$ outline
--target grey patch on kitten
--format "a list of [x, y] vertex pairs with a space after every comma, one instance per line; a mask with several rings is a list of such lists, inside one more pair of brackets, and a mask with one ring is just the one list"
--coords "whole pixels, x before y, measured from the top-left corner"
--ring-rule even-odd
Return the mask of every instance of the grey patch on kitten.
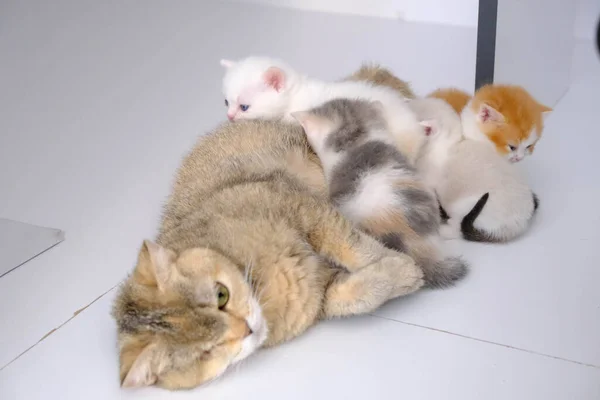
[[385, 129], [386, 126], [385, 121], [378, 111], [369, 101], [359, 100], [336, 99], [328, 102], [321, 106], [312, 110], [315, 115], [337, 122], [337, 129], [328, 136], [326, 140], [325, 145], [337, 152], [350, 149], [356, 145], [358, 141], [367, 137], [370, 131], [377, 129]]
[[403, 240], [402, 234], [398, 232], [394, 233], [389, 233], [379, 238], [382, 243], [388, 248], [403, 253], [407, 253], [408, 249], [406, 245]]
[[442, 288], [452, 286], [455, 282], [460, 280], [467, 275], [469, 268], [467, 263], [460, 257], [448, 257], [443, 260], [436, 262], [423, 270], [427, 275], [427, 285], [431, 288]]
[[[349, 149], [343, 160], [332, 170], [330, 181], [330, 197], [333, 202], [339, 201], [346, 197], [355, 193], [361, 181], [367, 173], [374, 171], [392, 163], [394, 164], [394, 168], [401, 169], [413, 173], [414, 169], [408, 164], [408, 160], [397, 150], [393, 146], [380, 141], [369, 141], [354, 148]], [[330, 137], [338, 133], [332, 133]]]
[[440, 221], [439, 210], [437, 202], [432, 194], [424, 190], [413, 188], [401, 188], [397, 190], [397, 195], [402, 198], [404, 204], [411, 204], [405, 211], [405, 216], [410, 227], [416, 232], [420, 234], [434, 233], [438, 230]]

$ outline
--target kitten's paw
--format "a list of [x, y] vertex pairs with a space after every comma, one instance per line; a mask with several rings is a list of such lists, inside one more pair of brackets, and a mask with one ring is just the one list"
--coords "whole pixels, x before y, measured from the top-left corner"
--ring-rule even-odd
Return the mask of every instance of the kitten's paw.
[[423, 273], [422, 269], [417, 266], [412, 258], [404, 254], [399, 254], [392, 257], [384, 257], [379, 263], [381, 268], [387, 271], [390, 277], [390, 282], [393, 286], [392, 294], [391, 298], [392, 298], [411, 293], [421, 288], [424, 284]]

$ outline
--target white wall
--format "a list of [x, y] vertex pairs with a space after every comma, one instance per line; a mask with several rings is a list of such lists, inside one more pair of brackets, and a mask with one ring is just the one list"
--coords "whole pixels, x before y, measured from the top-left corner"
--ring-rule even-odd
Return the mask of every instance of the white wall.
[[571, 81], [571, 72], [573, 52], [575, 42], [574, 31], [577, 3], [566, 0], [499, 0], [496, 45], [495, 70], [494, 80], [498, 83], [509, 83], [522, 85], [541, 102], [553, 107], [567, 89]]
[[478, 0], [236, 0], [248, 2], [267, 4], [277, 6], [307, 10], [390, 18], [397, 18], [409, 21], [435, 23], [460, 26], [477, 27]]
[[574, 34], [577, 39], [593, 40], [596, 34], [597, 24], [600, 17], [600, 0], [578, 0], [577, 4]]

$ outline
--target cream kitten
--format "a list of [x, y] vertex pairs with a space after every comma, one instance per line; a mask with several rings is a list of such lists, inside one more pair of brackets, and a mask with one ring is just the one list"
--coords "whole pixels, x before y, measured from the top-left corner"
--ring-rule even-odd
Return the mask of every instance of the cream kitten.
[[475, 241], [500, 242], [511, 240], [525, 231], [529, 226], [538, 206], [538, 201], [519, 172], [490, 146], [482, 141], [465, 138], [462, 133], [460, 116], [447, 103], [439, 99], [430, 98], [411, 101], [410, 106], [422, 121], [430, 126], [427, 143], [423, 148], [416, 165], [423, 175], [425, 182], [435, 190], [442, 208], [449, 218], [440, 231], [443, 236], [451, 238], [462, 236], [467, 240]]
[[330, 199], [343, 214], [373, 236], [378, 238], [389, 247], [406, 253], [412, 257], [423, 270], [425, 282], [431, 287], [445, 287], [466, 276], [467, 267], [463, 260], [457, 257], [444, 258], [438, 246], [438, 232], [440, 221], [438, 206], [435, 195], [419, 181], [415, 170], [395, 147], [393, 140], [387, 131], [381, 103], [359, 100], [337, 99], [305, 112], [296, 112], [292, 114], [303, 126], [309, 142], [321, 161], [327, 181]]
[[363, 81], [324, 82], [311, 79], [298, 73], [282, 61], [263, 57], [249, 57], [237, 62], [222, 60], [221, 63], [227, 70], [223, 80], [223, 89], [228, 118], [233, 121], [243, 119], [280, 119], [286, 122], [295, 122], [290, 113], [308, 110], [334, 99], [341, 98], [360, 99], [372, 101], [380, 101], [383, 105], [382, 114], [388, 126], [388, 130], [393, 136], [399, 149], [413, 161], [424, 140], [419, 123], [406, 104], [406, 99], [393, 89]]

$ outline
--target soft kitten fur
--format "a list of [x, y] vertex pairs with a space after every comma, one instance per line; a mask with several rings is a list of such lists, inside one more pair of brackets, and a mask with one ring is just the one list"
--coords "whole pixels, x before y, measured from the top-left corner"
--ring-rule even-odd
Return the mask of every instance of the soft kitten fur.
[[529, 226], [538, 205], [537, 199], [513, 164], [508, 163], [490, 146], [480, 141], [463, 137], [460, 118], [449, 104], [439, 99], [427, 98], [410, 101], [410, 105], [420, 119], [431, 125], [431, 131], [426, 144], [417, 162], [417, 167], [422, 174], [424, 181], [434, 189], [443, 210], [450, 218], [440, 231], [446, 238], [454, 238], [462, 235], [465, 239], [473, 241], [501, 242], [510, 240], [522, 234]]
[[418, 180], [416, 171], [396, 148], [392, 138], [387, 132], [381, 104], [359, 100], [337, 99], [311, 110], [292, 114], [303, 126], [309, 142], [321, 160], [328, 185], [330, 199], [343, 214], [367, 232], [378, 238], [389, 247], [409, 254], [423, 270], [426, 283], [432, 287], [445, 287], [466, 276], [467, 266], [460, 258], [444, 258], [439, 250], [438, 235], [440, 220], [437, 198]]
[[324, 82], [311, 79], [298, 73], [282, 61], [264, 57], [249, 57], [236, 62], [224, 60], [220, 62], [227, 70], [223, 80], [223, 90], [228, 108], [228, 116], [230, 120], [250, 119], [280, 119], [286, 122], [296, 123], [291, 113], [317, 107], [330, 100], [341, 98], [360, 99], [372, 101], [380, 101], [383, 105], [383, 115], [399, 149], [413, 162], [423, 142], [422, 128], [406, 104], [406, 99], [395, 90], [388, 87], [375, 85], [369, 82], [349, 80], [337, 82]]
[[[245, 121], [224, 125], [199, 140], [178, 171], [156, 243], [144, 242], [136, 267], [124, 284], [116, 300], [113, 313], [118, 325], [121, 382], [124, 387], [137, 387], [155, 384], [170, 389], [190, 388], [212, 380], [262, 346], [272, 346], [294, 338], [322, 318], [340, 317], [370, 312], [389, 299], [416, 291], [423, 285], [422, 272], [409, 256], [387, 249], [373, 238], [359, 231], [331, 205], [324, 190], [325, 182], [318, 158], [311, 152], [301, 127], [269, 121]], [[225, 296], [227, 290], [229, 301], [218, 306]]]
[[457, 89], [439, 89], [428, 96], [446, 100], [454, 109], [461, 114], [464, 135], [469, 138], [493, 145], [497, 152], [512, 162], [519, 162], [528, 155], [532, 154], [542, 134], [544, 117], [550, 113], [552, 109], [539, 103], [521, 86], [513, 85], [490, 84], [479, 88], [473, 97], [468, 94]]
[[416, 98], [416, 96], [408, 82], [402, 80], [397, 77], [387, 69], [377, 64], [365, 64], [360, 67], [360, 69], [344, 80], [361, 81], [366, 81], [378, 86], [386, 86], [396, 91], [403, 97], [410, 99]]

